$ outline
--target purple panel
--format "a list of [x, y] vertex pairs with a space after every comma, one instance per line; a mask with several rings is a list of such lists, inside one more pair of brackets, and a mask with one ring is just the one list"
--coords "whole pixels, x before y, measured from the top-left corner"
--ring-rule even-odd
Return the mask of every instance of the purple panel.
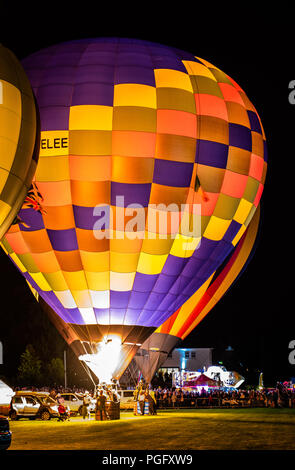
[[54, 106], [50, 107], [39, 108], [40, 114], [41, 127], [42, 131], [59, 130], [67, 130], [69, 123], [69, 107], [60, 106], [58, 107]]
[[150, 326], [160, 326], [158, 325], [157, 325], [153, 314], [155, 312], [147, 309], [145, 309], [141, 312], [140, 316], [137, 321], [137, 325]]
[[122, 325], [124, 320], [126, 310], [124, 309], [126, 308], [110, 308], [110, 324], [115, 324]]
[[143, 274], [137, 272], [135, 276], [134, 282], [133, 285], [133, 291], [146, 292], [150, 292], [155, 284], [159, 276], [158, 274], [154, 275]]
[[261, 127], [260, 122], [256, 113], [248, 110], [247, 112], [248, 114], [249, 120], [250, 122], [251, 130], [259, 133], [262, 134], [262, 130]]
[[50, 68], [46, 69], [46, 74], [44, 70], [42, 80], [42, 85], [57, 84], [71, 84], [75, 75], [76, 69], [76, 67], [58, 67], [57, 69], [53, 68], [52, 69]]
[[38, 104], [41, 108], [45, 107], [58, 106], [70, 106], [72, 97], [73, 90], [73, 86], [64, 84], [60, 85], [57, 84], [44, 86], [39, 87], [38, 92]]
[[101, 83], [84, 83], [76, 86], [75, 85], [72, 100], [72, 105], [96, 105], [113, 106], [113, 99], [114, 89], [113, 84]]
[[118, 308], [123, 308], [123, 309], [127, 308], [129, 300], [130, 295], [130, 291], [122, 291], [124, 292], [116, 291], [112, 291], [111, 289], [110, 294], [110, 307], [115, 309]]
[[176, 300], [177, 296], [172, 294], [168, 293], [165, 297], [164, 299], [158, 307], [158, 311], [162, 311], [163, 312], [168, 310], [171, 305], [174, 305], [174, 303]]
[[114, 84], [130, 83], [134, 83], [147, 85], [155, 87], [155, 80], [154, 73], [153, 69], [135, 66], [121, 66], [116, 68], [115, 75]]
[[75, 85], [83, 83], [89, 83], [93, 82], [98, 83], [113, 83], [114, 77], [115, 68], [112, 64], [111, 66], [107, 65], [100, 65], [92, 64], [88, 65], [80, 66], [74, 78]]
[[223, 237], [223, 240], [229, 242], [230, 242], [233, 240], [240, 229], [242, 225], [237, 222], [234, 220], [232, 220], [226, 232]]
[[89, 47], [87, 51], [87, 52], [84, 53], [79, 62], [79, 65], [83, 66], [92, 64], [105, 65], [113, 66], [116, 62], [116, 55], [114, 52], [110, 51], [109, 52], [105, 51], [95, 51]]
[[167, 293], [176, 280], [177, 279], [177, 275], [173, 276], [169, 276], [165, 274], [161, 273], [153, 289], [154, 292], [161, 293]]
[[[79, 206], [73, 205], [73, 209], [76, 227], [83, 229], [90, 230], [109, 229], [110, 219], [109, 215], [110, 211], [109, 206], [104, 206], [97, 208]], [[101, 224], [99, 224], [99, 220], [101, 220]]]
[[162, 271], [163, 274], [172, 275], [178, 275], [183, 270], [189, 259], [190, 258], [180, 258], [169, 254], [166, 261]]
[[219, 265], [222, 261], [234, 248], [232, 244], [223, 240], [221, 240], [218, 245], [212, 253], [210, 257], [210, 258], [214, 260], [215, 260]]
[[[144, 207], [148, 206], [150, 194], [151, 187], [151, 183], [143, 184], [131, 184], [123, 183], [111, 182], [111, 205], [121, 207], [126, 207], [131, 204], [138, 204]], [[125, 199], [120, 202], [115, 199], [120, 196]]]
[[143, 308], [150, 294], [150, 292], [142, 292], [132, 291], [130, 297], [129, 304], [128, 302], [128, 307], [134, 309], [139, 309]]
[[171, 57], [166, 56], [168, 57], [162, 56], [152, 56], [154, 68], [157, 69], [170, 69], [177, 70], [183, 72], [187, 74], [186, 68], [184, 66], [182, 62], [175, 57], [175, 58]]
[[194, 160], [198, 163], [219, 168], [226, 168], [228, 155], [228, 146], [224, 144], [219, 143], [205, 140], [197, 140], [196, 160]]
[[84, 321], [78, 308], [75, 308], [71, 309], [64, 309], [64, 310], [66, 313], [66, 322], [69, 323], [79, 324], [81, 325], [85, 324], [85, 321]]
[[[128, 52], [123, 52], [122, 53], [120, 49], [117, 58], [117, 64], [116, 62], [117, 67], [121, 68], [122, 66], [125, 67], [130, 67], [135, 66], [138, 68], [143, 68], [152, 69], [153, 67], [151, 59], [151, 57], [145, 53], [143, 53], [139, 51], [136, 52], [130, 51], [130, 48], [128, 48]], [[143, 50], [146, 52], [146, 49]]]
[[137, 325], [137, 322], [141, 312], [141, 309], [134, 309], [129, 306], [127, 310], [126, 311], [124, 319], [124, 325]]
[[263, 141], [264, 153], [264, 159], [266, 163], [268, 160], [268, 151], [266, 141]]
[[252, 141], [251, 130], [248, 128], [244, 126], [237, 124], [229, 123], [229, 145], [250, 151], [252, 150]]
[[194, 258], [201, 259], [205, 259], [209, 258], [214, 249], [218, 246], [219, 242], [202, 237], [202, 240], [199, 248], [194, 252], [193, 257]]
[[167, 186], [182, 187], [189, 187], [191, 179], [193, 168], [193, 163], [178, 162], [166, 160], [156, 159], [155, 160], [153, 179], [153, 182], [163, 185]]
[[55, 230], [47, 229], [47, 231], [53, 250], [60, 251], [70, 251], [77, 250], [78, 248], [76, 233], [75, 229], [59, 230]]
[[45, 228], [42, 216], [41, 214], [33, 209], [29, 208], [30, 209], [21, 209], [18, 215], [19, 215], [20, 219], [28, 225], [28, 227], [23, 226], [25, 225], [19, 224], [20, 231], [31, 231], [40, 230]]
[[191, 278], [186, 277], [181, 274], [178, 278], [177, 280], [171, 288], [169, 292], [172, 294], [179, 296], [182, 291], [183, 291], [190, 281]]
[[204, 260], [193, 257], [192, 257], [186, 265], [182, 273], [183, 273], [183, 275], [190, 278], [195, 275], [196, 271], [197, 273], [199, 268], [200, 269], [204, 262]]
[[166, 294], [162, 293], [163, 294], [152, 292], [151, 292], [148, 300], [146, 303], [145, 308], [151, 310], [157, 310], [158, 307], [164, 299]]
[[53, 55], [49, 61], [48, 60], [47, 66], [50, 68], [57, 68], [62, 67], [62, 68], [66, 67], [70, 67], [73, 66], [74, 68], [79, 61], [81, 57], [82, 53], [82, 51], [78, 51], [78, 52], [66, 50], [64, 53], [58, 52], [60, 53]]

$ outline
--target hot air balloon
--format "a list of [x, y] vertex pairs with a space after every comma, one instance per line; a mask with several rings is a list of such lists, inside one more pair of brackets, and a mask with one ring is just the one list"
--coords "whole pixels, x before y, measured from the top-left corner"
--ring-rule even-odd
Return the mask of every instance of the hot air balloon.
[[136, 364], [130, 365], [132, 372], [140, 370], [147, 383], [151, 381], [156, 371], [162, 366], [170, 352], [195, 329], [201, 321], [212, 309], [223, 296], [230, 289], [240, 276], [245, 269], [253, 254], [259, 225], [260, 215], [260, 206], [258, 208], [246, 231], [232, 253], [217, 270], [191, 298], [186, 302], [162, 325], [146, 340], [136, 354], [133, 360]]
[[26, 207], [20, 211], [21, 223], [11, 228], [3, 242], [4, 249], [39, 295], [75, 333], [83, 350], [79, 357], [86, 362], [100, 380], [119, 378], [138, 349], [150, 335], [174, 313], [208, 280], [237, 245], [255, 213], [262, 193], [266, 170], [266, 151], [265, 136], [257, 112], [240, 86], [218, 68], [190, 53], [147, 41], [117, 38], [100, 38], [66, 42], [53, 46], [31, 55], [23, 63], [33, 88], [40, 111], [41, 129], [40, 156], [34, 182], [42, 198], [43, 213]]
[[0, 44], [0, 239], [1, 239], [15, 219], [26, 197], [31, 185], [32, 179], [35, 173], [39, 150], [36, 108], [33, 93], [28, 79], [20, 63], [12, 52]]

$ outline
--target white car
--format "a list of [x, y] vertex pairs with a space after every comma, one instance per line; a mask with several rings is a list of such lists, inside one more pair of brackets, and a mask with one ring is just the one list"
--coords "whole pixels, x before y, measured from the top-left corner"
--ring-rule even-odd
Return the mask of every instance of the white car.
[[68, 407], [69, 409], [71, 414], [78, 414], [82, 415], [82, 412], [83, 400], [74, 393], [61, 393], [59, 394], [64, 400], [64, 405]]
[[134, 407], [135, 402], [134, 397], [134, 390], [118, 390], [118, 392], [120, 396], [120, 409], [133, 409]]

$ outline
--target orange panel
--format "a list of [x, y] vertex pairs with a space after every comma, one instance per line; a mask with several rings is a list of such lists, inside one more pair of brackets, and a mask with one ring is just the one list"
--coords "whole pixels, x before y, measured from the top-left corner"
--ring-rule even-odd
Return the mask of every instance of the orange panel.
[[6, 238], [9, 244], [13, 250], [16, 254], [21, 254], [28, 253], [29, 250], [22, 236], [22, 232], [17, 232], [13, 233], [11, 232], [6, 234]]
[[250, 176], [258, 180], [259, 181], [261, 181], [262, 176], [264, 167], [264, 159], [254, 154], [252, 154], [251, 157], [250, 168], [249, 172], [249, 176]]
[[60, 181], [56, 182], [38, 182], [37, 185], [39, 190], [41, 194], [44, 199], [43, 204], [45, 206], [63, 206], [71, 204], [71, 194], [70, 181]]
[[171, 110], [157, 110], [157, 133], [180, 135], [195, 138], [197, 138], [197, 118], [195, 114], [190, 113], [181, 111]]
[[76, 227], [75, 226], [75, 222], [73, 214], [73, 209], [71, 204], [67, 206], [60, 206], [56, 207], [50, 206], [48, 207], [44, 206], [45, 213], [43, 215], [44, 224], [47, 229], [60, 230], [64, 230]]
[[153, 158], [155, 153], [156, 134], [154, 133], [143, 132], [135, 131], [113, 131], [112, 154], [122, 156], [131, 156], [138, 157]]
[[220, 98], [216, 96], [207, 94], [195, 94], [195, 98], [197, 113], [203, 115], [208, 115], [220, 118], [228, 121], [228, 115], [226, 106], [224, 101]]
[[84, 207], [94, 207], [99, 204], [110, 204], [110, 197], [111, 187], [109, 181], [92, 182], [82, 181], [71, 181], [72, 199], [72, 204]]
[[29, 250], [33, 253], [39, 253], [52, 251], [52, 247], [49, 238], [45, 229], [41, 229], [43, 230], [31, 231], [26, 231], [22, 232], [24, 240]]
[[98, 252], [107, 251], [109, 250], [110, 240], [105, 238], [104, 237], [101, 241], [95, 238], [92, 230], [87, 230], [76, 228], [76, 233], [78, 245], [80, 250], [92, 252]]
[[223, 183], [221, 188], [221, 192], [224, 194], [237, 198], [241, 198], [243, 196], [246, 186], [248, 178], [248, 177], [249, 176], [240, 174], [226, 170], [225, 173]]
[[69, 161], [70, 177], [72, 180], [91, 181], [107, 181], [111, 179], [111, 156], [70, 156]]
[[56, 272], [60, 270], [60, 268], [55, 255], [54, 251], [49, 251], [51, 252], [41, 253], [32, 253], [31, 255], [34, 261], [42, 273], [49, 273]]
[[244, 105], [244, 103], [242, 99], [240, 94], [235, 87], [225, 83], [219, 83], [219, 86], [226, 101], [233, 101], [242, 105], [243, 107]]
[[81, 271], [83, 270], [83, 266], [81, 260], [80, 254], [78, 250], [74, 250], [76, 251], [65, 251], [61, 252], [59, 251], [55, 251], [55, 254], [59, 264], [62, 271], [74, 272], [75, 271]]

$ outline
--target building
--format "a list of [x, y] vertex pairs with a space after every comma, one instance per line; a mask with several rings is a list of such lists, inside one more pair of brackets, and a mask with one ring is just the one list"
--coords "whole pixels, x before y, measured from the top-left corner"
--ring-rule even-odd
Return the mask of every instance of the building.
[[171, 374], [169, 373], [179, 372], [183, 370], [188, 371], [200, 371], [207, 370], [212, 364], [212, 352], [213, 348], [176, 348], [171, 351], [163, 364], [159, 370], [161, 372]]

